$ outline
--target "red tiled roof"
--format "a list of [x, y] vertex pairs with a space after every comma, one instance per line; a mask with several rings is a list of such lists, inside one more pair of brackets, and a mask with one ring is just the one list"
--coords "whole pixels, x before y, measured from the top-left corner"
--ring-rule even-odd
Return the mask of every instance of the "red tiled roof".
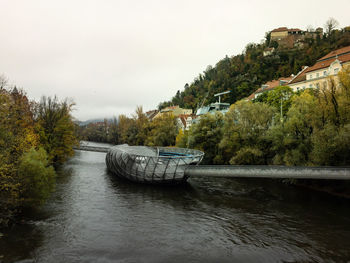
[[152, 119], [153, 119], [153, 118], [158, 112], [158, 110], [152, 110], [145, 113], [147, 117], [147, 118]]
[[344, 47], [333, 51], [329, 53], [323, 57], [319, 59], [318, 58], [318, 62], [320, 60], [324, 60], [329, 58], [334, 57], [337, 55], [340, 56], [338, 55], [350, 52], [350, 46], [346, 46], [348, 47]]
[[309, 67], [305, 66], [288, 84], [291, 84], [303, 81], [307, 80], [306, 79], [306, 73], [305, 73], [308, 68]]
[[186, 126], [186, 120], [184, 116], [178, 116], [178, 117], [182, 123], [185, 128]]
[[280, 82], [281, 81], [285, 81], [287, 85], [287, 83], [294, 77], [290, 76], [291, 77], [282, 77], [276, 80], [273, 80], [266, 83], [261, 86], [267, 86], [266, 88], [262, 88], [262, 87], [255, 91], [254, 93], [259, 93], [265, 91], [271, 90], [281, 85]]
[[[330, 66], [337, 58], [335, 57], [324, 60], [320, 61], [320, 60], [316, 62], [313, 66], [307, 69], [305, 73], [311, 72], [317, 70], [324, 68], [326, 68]], [[342, 54], [338, 55], [338, 59], [341, 63], [348, 62], [350, 61], [350, 53], [346, 54]]]
[[288, 31], [288, 28], [286, 27], [280, 27], [271, 31], [272, 32], [281, 32]]
[[255, 97], [255, 93], [252, 93], [251, 95], [246, 98], [249, 100], [253, 100]]
[[253, 93], [246, 98], [249, 100], [251, 100], [255, 98], [255, 94], [260, 93], [262, 92], [271, 90], [281, 85], [280, 82], [281, 81], [285, 81], [287, 85], [288, 83], [293, 77], [292, 76], [288, 77], [282, 77], [276, 80], [273, 80], [266, 83], [261, 86], [268, 86], [263, 89], [262, 87], [258, 89]]
[[299, 31], [303, 31], [297, 28], [293, 28], [289, 29], [286, 27], [280, 27], [271, 31], [272, 32], [277, 32], [292, 31], [294, 32]]
[[170, 106], [166, 108], [168, 109], [175, 109], [179, 107], [178, 105], [174, 106]]

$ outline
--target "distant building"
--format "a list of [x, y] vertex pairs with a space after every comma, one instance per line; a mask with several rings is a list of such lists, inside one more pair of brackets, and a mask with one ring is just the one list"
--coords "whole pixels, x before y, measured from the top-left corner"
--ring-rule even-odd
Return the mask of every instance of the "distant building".
[[182, 129], [183, 131], [187, 130], [191, 127], [193, 119], [195, 119], [195, 116], [192, 114], [182, 114], [177, 117], [178, 127]]
[[157, 115], [159, 111], [157, 110], [150, 110], [152, 111], [147, 111], [145, 114], [148, 119], [151, 120]]
[[263, 84], [263, 85], [248, 97], [246, 100], [251, 100], [255, 99], [265, 92], [271, 91], [272, 90], [279, 86], [283, 86], [288, 85], [289, 81], [295, 76], [292, 76], [288, 77], [282, 77], [276, 80], [273, 80]]
[[281, 46], [288, 48], [299, 47], [303, 47], [304, 45], [304, 40], [308, 38], [314, 38], [314, 39], [319, 35], [320, 37], [323, 33], [323, 29], [321, 28], [317, 28], [316, 31], [304, 31], [298, 28], [293, 28], [281, 27], [270, 31], [270, 41], [275, 41]]
[[154, 118], [157, 118], [161, 116], [162, 114], [167, 113], [171, 113], [176, 117], [177, 117], [184, 114], [186, 115], [191, 114], [193, 113], [192, 109], [185, 109], [181, 108], [177, 105], [175, 106], [170, 106], [163, 109], [154, 116]]
[[271, 36], [271, 41], [279, 41], [288, 37], [288, 36], [295, 35], [293, 36], [298, 35], [300, 36], [304, 34], [304, 31], [301, 30], [297, 28], [293, 28], [289, 29], [286, 27], [282, 27], [275, 29], [270, 32]]
[[350, 65], [350, 46], [348, 46], [343, 48], [335, 50], [329, 53], [325, 56], [316, 61], [314, 65], [310, 67], [305, 67], [292, 79], [288, 85], [295, 91], [307, 88], [314, 88], [327, 87], [327, 80], [328, 76], [332, 76], [336, 77], [339, 71], [345, 66]]
[[267, 48], [263, 51], [263, 55], [264, 57], [267, 56], [272, 55], [275, 50], [275, 48], [271, 47], [273, 48]]

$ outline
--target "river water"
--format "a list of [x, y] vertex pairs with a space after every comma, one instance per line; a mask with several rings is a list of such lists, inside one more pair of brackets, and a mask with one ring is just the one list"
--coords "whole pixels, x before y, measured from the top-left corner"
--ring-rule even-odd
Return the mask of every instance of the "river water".
[[271, 180], [201, 178], [197, 179], [190, 179], [186, 185], [174, 187], [155, 187], [130, 183], [107, 173], [103, 153], [77, 151], [75, 156], [67, 163], [58, 177], [57, 189], [43, 207], [24, 212], [22, 223], [6, 230], [1, 230], [0, 239], [0, 262], [191, 262], [350, 262], [350, 201], [320, 193], [287, 185]]

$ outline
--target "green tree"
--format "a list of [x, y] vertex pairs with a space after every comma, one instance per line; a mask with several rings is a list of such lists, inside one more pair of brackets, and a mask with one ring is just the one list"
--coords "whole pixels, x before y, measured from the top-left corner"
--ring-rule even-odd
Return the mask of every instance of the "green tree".
[[306, 90], [299, 96], [295, 96], [293, 99], [292, 104], [287, 114], [287, 118], [284, 124], [279, 122], [276, 126], [272, 128], [269, 134], [271, 139], [273, 142], [273, 149], [276, 153], [274, 160], [274, 164], [299, 165], [310, 165], [310, 153], [312, 146], [311, 136], [314, 130], [322, 125], [322, 115], [318, 108], [319, 104], [312, 90]]
[[279, 86], [274, 89], [268, 92], [265, 92], [256, 99], [258, 101], [266, 103], [272, 106], [279, 112], [280, 112], [280, 115], [281, 121], [288, 111], [291, 105], [292, 99], [292, 98], [294, 94], [293, 90], [290, 87], [286, 86]]
[[204, 152], [205, 154], [203, 161], [203, 163], [208, 164], [218, 164], [222, 163], [222, 158], [219, 147], [219, 143], [222, 138], [222, 128], [224, 123], [223, 114], [219, 112], [214, 113], [216, 114], [207, 114], [201, 117], [198, 123], [192, 125], [189, 132], [188, 137], [188, 146], [191, 148], [198, 149]]
[[37, 151], [33, 148], [26, 153], [22, 156], [19, 162], [18, 174], [21, 185], [21, 196], [26, 204], [36, 205], [44, 203], [54, 189], [55, 187], [55, 177], [56, 175], [53, 167], [49, 165], [48, 158], [47, 154], [43, 148], [41, 148]]
[[239, 101], [230, 107], [229, 111], [225, 116], [225, 123], [223, 127], [223, 137], [220, 143], [220, 148], [222, 152], [225, 163], [238, 164], [267, 164], [271, 154], [269, 151], [270, 143], [266, 136], [269, 129], [272, 124], [276, 111], [273, 107], [263, 103], [255, 103], [243, 101]]
[[56, 165], [64, 163], [68, 157], [74, 155], [73, 146], [78, 143], [75, 135], [73, 119], [71, 113], [74, 103], [67, 101], [69, 100], [59, 101], [56, 96], [54, 97], [42, 97], [40, 102], [36, 106], [36, 120], [38, 125], [37, 127], [40, 137], [40, 142], [48, 154], [50, 162]]
[[161, 116], [154, 119], [153, 120], [150, 124], [150, 131], [147, 139], [146, 140], [146, 144], [152, 146], [171, 146], [175, 145], [176, 137], [178, 133], [178, 130], [176, 118], [171, 114], [166, 113], [161, 115]]

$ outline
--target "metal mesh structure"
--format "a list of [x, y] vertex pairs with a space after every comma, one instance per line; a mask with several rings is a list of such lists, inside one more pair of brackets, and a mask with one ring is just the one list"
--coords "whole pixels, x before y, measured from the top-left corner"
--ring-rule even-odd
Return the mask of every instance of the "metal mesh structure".
[[186, 181], [185, 170], [188, 165], [196, 165], [200, 163], [204, 155], [203, 152], [196, 150], [182, 148], [168, 147], [150, 147], [140, 146], [118, 145], [111, 148], [107, 153], [106, 158], [106, 162], [108, 170], [119, 176], [124, 177], [130, 180], [144, 183], [167, 184], [176, 184]]

